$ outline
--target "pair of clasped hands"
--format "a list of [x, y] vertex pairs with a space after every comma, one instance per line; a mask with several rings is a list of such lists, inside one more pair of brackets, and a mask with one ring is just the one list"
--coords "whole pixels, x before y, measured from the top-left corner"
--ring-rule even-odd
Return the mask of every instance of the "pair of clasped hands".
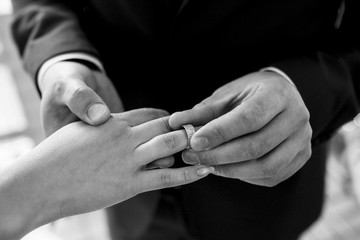
[[[170, 116], [166, 111], [148, 108], [124, 112], [121, 101], [111, 82], [104, 73], [92, 70], [83, 65], [73, 62], [61, 62], [52, 66], [46, 73], [41, 88], [42, 94], [41, 109], [43, 125], [46, 133], [55, 146], [54, 154], [62, 155], [63, 161], [59, 162], [55, 172], [49, 171], [47, 175], [56, 174], [60, 184], [68, 185], [75, 205], [67, 209], [68, 215], [91, 211], [110, 206], [143, 192], [191, 183], [211, 174], [227, 178], [232, 178], [262, 186], [274, 186], [290, 177], [304, 165], [311, 155], [311, 138], [312, 132], [309, 122], [309, 113], [296, 87], [276, 72], [255, 72], [239, 78], [219, 88], [210, 96], [189, 110], [174, 113]], [[176, 169], [170, 168], [174, 162], [173, 154], [182, 151], [182, 159], [191, 166]], [[191, 149], [187, 149], [187, 136], [182, 126], [186, 124], [193, 124], [197, 130], [190, 142]]]

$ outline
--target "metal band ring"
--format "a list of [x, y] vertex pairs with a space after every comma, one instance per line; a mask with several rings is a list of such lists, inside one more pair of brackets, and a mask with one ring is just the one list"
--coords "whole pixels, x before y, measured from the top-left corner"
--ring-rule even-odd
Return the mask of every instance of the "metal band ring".
[[193, 125], [189, 124], [184, 125], [182, 127], [184, 128], [187, 135], [187, 148], [185, 149], [189, 149], [191, 148], [190, 143], [190, 141], [192, 137], [195, 133], [195, 129]]

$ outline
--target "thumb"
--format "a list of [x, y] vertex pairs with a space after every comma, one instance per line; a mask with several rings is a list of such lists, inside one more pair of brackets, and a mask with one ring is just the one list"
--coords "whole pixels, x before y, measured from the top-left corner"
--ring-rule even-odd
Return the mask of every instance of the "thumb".
[[69, 79], [67, 83], [63, 101], [71, 111], [74, 114], [83, 121], [91, 125], [98, 125], [103, 123], [109, 119], [110, 115], [110, 110], [99, 95], [95, 91], [85, 84], [82, 80], [76, 79]]

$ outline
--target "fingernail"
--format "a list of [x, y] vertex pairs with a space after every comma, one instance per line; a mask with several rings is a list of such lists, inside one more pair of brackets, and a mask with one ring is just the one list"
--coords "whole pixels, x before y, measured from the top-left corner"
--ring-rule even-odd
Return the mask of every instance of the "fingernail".
[[208, 150], [209, 146], [209, 140], [208, 142], [207, 138], [201, 137], [199, 138], [195, 138], [191, 140], [191, 148], [196, 151], [199, 151]]
[[183, 152], [182, 156], [185, 163], [192, 165], [195, 165], [200, 164], [199, 157], [197, 156], [198, 155], [189, 151], [185, 151], [187, 152]]
[[201, 167], [203, 168], [199, 168], [197, 171], [197, 175], [203, 177], [201, 176], [205, 176], [209, 174], [214, 172], [215, 171], [214, 167]]
[[88, 108], [87, 115], [90, 120], [95, 122], [101, 120], [108, 111], [107, 107], [104, 104], [100, 103], [95, 103], [89, 109]]

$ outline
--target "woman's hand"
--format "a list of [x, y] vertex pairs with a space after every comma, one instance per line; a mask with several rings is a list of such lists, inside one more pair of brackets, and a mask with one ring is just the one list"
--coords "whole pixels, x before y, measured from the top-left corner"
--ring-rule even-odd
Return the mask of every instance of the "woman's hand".
[[7, 184], [0, 184], [0, 191], [2, 199], [0, 205], [0, 226], [8, 215], [7, 224], [26, 226], [26, 231], [23, 226], [21, 233], [25, 233], [42, 225], [60, 218], [72, 215], [84, 213], [108, 207], [130, 198], [140, 193], [157, 189], [172, 187], [190, 183], [200, 179], [213, 171], [213, 167], [195, 166], [176, 169], [148, 169], [147, 165], [155, 160], [173, 162], [173, 154], [187, 148], [187, 138], [184, 130], [170, 132], [167, 113], [161, 110], [149, 109], [140, 109], [113, 115], [105, 124], [98, 126], [91, 126], [83, 122], [77, 122], [69, 124], [57, 131], [33, 150], [30, 154], [9, 166], [7, 170], [2, 172], [3, 179], [8, 179]]

